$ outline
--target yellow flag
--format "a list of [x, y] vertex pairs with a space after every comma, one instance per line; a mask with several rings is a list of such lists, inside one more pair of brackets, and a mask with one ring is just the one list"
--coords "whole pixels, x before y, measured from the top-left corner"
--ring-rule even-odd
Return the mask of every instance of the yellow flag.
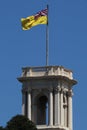
[[34, 26], [41, 24], [47, 24], [47, 9], [46, 9], [44, 10], [43, 10], [37, 13], [36, 15], [27, 17], [28, 18], [21, 18], [22, 28], [23, 30], [27, 30], [33, 27]]

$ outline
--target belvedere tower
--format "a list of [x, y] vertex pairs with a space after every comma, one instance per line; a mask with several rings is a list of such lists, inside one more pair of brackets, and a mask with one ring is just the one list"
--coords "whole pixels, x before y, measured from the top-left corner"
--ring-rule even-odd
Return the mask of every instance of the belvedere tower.
[[73, 127], [72, 112], [72, 102], [73, 90], [72, 92], [73, 84], [74, 86], [77, 82], [77, 81], [73, 79], [73, 75], [72, 71], [65, 68], [61, 66], [44, 66], [42, 67], [27, 67], [22, 69], [22, 75], [18, 79], [22, 84], [22, 114], [25, 115], [36, 124], [38, 129], [41, 130], [73, 130], [72, 125]]

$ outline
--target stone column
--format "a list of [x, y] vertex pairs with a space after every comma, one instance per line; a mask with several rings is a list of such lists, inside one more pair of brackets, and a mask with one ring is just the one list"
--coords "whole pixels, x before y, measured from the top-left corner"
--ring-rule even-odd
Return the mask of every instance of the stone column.
[[64, 115], [63, 102], [63, 88], [61, 91], [61, 126], [64, 126]]
[[36, 114], [34, 110], [35, 108], [35, 107], [34, 103], [35, 105], [34, 100], [34, 90], [32, 93], [32, 99], [31, 100], [32, 104], [31, 108], [32, 106], [31, 114], [32, 112], [31, 117], [32, 121], [36, 124], [36, 119], [35, 121]]
[[25, 115], [25, 94], [22, 89], [22, 115]]
[[58, 89], [58, 125], [60, 125], [60, 89]]
[[28, 90], [28, 117], [31, 121], [31, 90]]
[[60, 88], [58, 87], [57, 86], [54, 90], [54, 100], [55, 98], [54, 105], [54, 115], [55, 113], [54, 117], [55, 121], [54, 119], [54, 123], [57, 127], [58, 126], [60, 125]]
[[52, 126], [53, 124], [53, 89], [51, 89], [53, 88], [49, 89], [49, 125]]
[[68, 126], [70, 130], [72, 130], [72, 120], [73, 122], [72, 117], [72, 96], [73, 94], [71, 89], [68, 93]]

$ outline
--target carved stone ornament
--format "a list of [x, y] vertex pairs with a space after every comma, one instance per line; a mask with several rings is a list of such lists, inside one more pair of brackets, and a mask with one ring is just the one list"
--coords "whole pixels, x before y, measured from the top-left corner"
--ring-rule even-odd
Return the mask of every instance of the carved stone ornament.
[[59, 87], [55, 87], [54, 89], [54, 93], [55, 92], [57, 93], [61, 91], [61, 88]]
[[73, 95], [73, 94], [72, 90], [69, 90], [68, 92], [68, 96], [72, 97]]
[[49, 87], [48, 90], [48, 92], [53, 92], [53, 87]]

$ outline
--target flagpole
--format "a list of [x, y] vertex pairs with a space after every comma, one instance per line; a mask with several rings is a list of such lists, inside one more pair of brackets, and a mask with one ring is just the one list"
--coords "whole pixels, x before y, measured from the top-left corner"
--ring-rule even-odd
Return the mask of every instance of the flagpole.
[[[49, 18], [48, 20], [48, 14], [49, 12], [47, 14], [47, 19], [46, 32], [46, 66], [50, 65], [49, 64], [49, 29], [48, 24], [49, 20], [48, 22]], [[47, 7], [47, 11], [49, 11], [49, 9], [48, 4]]]

